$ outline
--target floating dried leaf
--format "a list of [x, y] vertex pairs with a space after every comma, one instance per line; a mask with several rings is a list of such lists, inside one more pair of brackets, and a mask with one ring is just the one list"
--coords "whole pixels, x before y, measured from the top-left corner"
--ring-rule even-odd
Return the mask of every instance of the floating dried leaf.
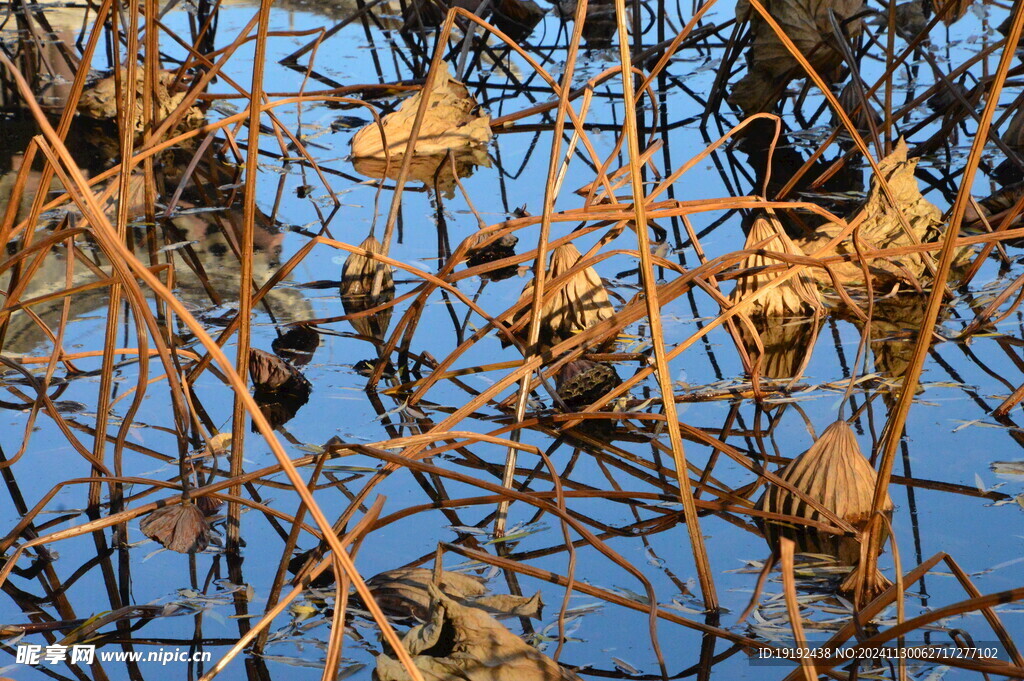
[[[453, 79], [447, 66], [438, 73], [430, 93], [426, 112], [422, 122], [414, 151], [415, 155], [443, 155], [446, 151], [486, 146], [492, 135], [489, 116], [482, 112], [464, 84]], [[402, 103], [399, 110], [383, 117], [382, 124], [387, 146], [395, 163], [395, 157], [406, 153], [413, 123], [423, 95], [420, 91]], [[352, 139], [352, 157], [385, 159], [385, 142], [381, 135], [381, 127], [374, 122], [361, 129]]]
[[[430, 617], [431, 600], [428, 586], [433, 584], [433, 571], [425, 568], [400, 568], [380, 573], [367, 580], [367, 585], [382, 610], [390, 616], [401, 619], [414, 619], [425, 623]], [[440, 590], [446, 596], [458, 602], [486, 610], [498, 616], [523, 616], [540, 618], [542, 604], [539, 592], [531, 598], [511, 595], [488, 595], [482, 578], [455, 572], [442, 571], [440, 581]]]
[[[406, 180], [420, 181], [448, 198], [454, 197], [456, 173], [459, 179], [470, 177], [478, 166], [490, 167], [490, 160], [486, 147], [471, 147], [465, 149], [453, 150], [444, 154], [425, 155], [418, 153], [414, 154]], [[382, 158], [353, 158], [353, 166], [356, 171], [368, 177], [397, 179], [402, 163], [402, 155], [392, 155], [390, 165]]]
[[182, 553], [194, 553], [203, 551], [209, 545], [210, 527], [202, 510], [192, 503], [183, 503], [156, 509], [140, 521], [140, 529], [144, 534], [170, 550]]
[[[919, 243], [927, 243], [937, 241], [943, 232], [942, 212], [921, 194], [915, 174], [917, 159], [908, 159], [906, 142], [901, 138], [891, 154], [878, 162], [879, 171], [886, 180], [896, 205], [892, 207], [877, 177], [873, 177], [867, 201], [849, 221], [862, 220], [859, 232], [863, 250], [872, 250], [913, 246], [916, 242], [905, 231], [898, 217], [902, 214]], [[866, 266], [878, 289], [922, 277], [926, 272], [925, 261], [919, 253], [872, 259]], [[817, 229], [810, 237], [793, 239], [809, 255], [816, 252], [841, 231], [842, 227], [830, 222]], [[841, 281], [853, 285], [864, 286], [863, 274], [859, 263], [850, 261], [833, 264], [831, 269]], [[850, 236], [821, 256], [844, 255], [856, 255], [857, 251]], [[813, 268], [813, 274], [823, 286], [832, 286], [828, 273], [819, 268]]]
[[[345, 261], [340, 289], [343, 307], [347, 315], [354, 315], [392, 301], [395, 295], [395, 290], [391, 265], [359, 253], [351, 253]], [[349, 320], [358, 333], [365, 336], [382, 339], [389, 326], [393, 308], [389, 307], [379, 312]], [[375, 254], [383, 254], [383, 248], [371, 233], [359, 246], [365, 250]], [[373, 295], [374, 280], [380, 276], [380, 287], [378, 295]]]
[[[403, 638], [403, 645], [413, 657], [413, 662], [426, 678], [438, 681], [578, 681], [578, 677], [527, 644], [484, 611], [477, 608], [461, 605], [445, 595], [434, 584], [429, 584], [430, 616], [428, 623], [414, 627]], [[378, 655], [375, 677], [378, 681], [407, 681], [411, 678], [398, 661], [386, 654]]]

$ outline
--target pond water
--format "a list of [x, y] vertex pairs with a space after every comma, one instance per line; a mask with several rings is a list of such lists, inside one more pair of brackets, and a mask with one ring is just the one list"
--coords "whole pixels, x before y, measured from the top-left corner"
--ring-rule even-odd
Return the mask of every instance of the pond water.
[[[339, 203], [299, 155], [285, 159], [270, 127], [261, 142], [253, 277], [262, 285], [285, 263], [302, 258], [255, 309], [250, 345], [265, 351], [293, 322], [314, 321], [321, 341], [303, 372], [312, 389], [277, 436], [293, 460], [319, 453], [331, 441], [362, 446], [425, 432], [512, 371], [523, 354], [492, 330], [460, 354], [451, 368], [482, 370], [439, 381], [411, 408], [406, 394], [385, 388], [420, 379], [486, 322], [453, 294], [433, 293], [418, 316], [407, 354], [390, 358], [400, 369], [368, 393], [365, 368], [378, 360], [377, 345], [349, 323], [338, 289], [347, 252], [331, 241], [357, 246], [371, 232], [381, 239], [395, 182], [377, 183], [354, 170], [348, 147], [354, 132], [373, 119], [366, 109], [312, 101], [273, 110], [317, 162]], [[904, 573], [940, 551], [951, 556], [983, 595], [1021, 587], [1024, 569], [1024, 471], [1019, 407], [998, 419], [991, 412], [1024, 381], [1024, 316], [1017, 310], [966, 340], [955, 340], [981, 310], [1022, 273], [1020, 249], [1008, 242], [942, 310], [938, 338], [929, 352], [893, 471], [893, 541]], [[0, 624], [84, 620], [129, 605], [172, 605], [159, 617], [126, 619], [101, 628], [103, 651], [178, 647], [212, 652], [214, 662], [263, 614], [284, 554], [289, 523], [248, 507], [241, 517], [241, 561], [227, 560], [222, 507], [209, 549], [192, 555], [163, 550], [131, 520], [125, 544], [111, 534], [73, 536], [47, 545], [50, 560], [24, 556], [4, 586]], [[770, 550], [748, 515], [702, 511], [701, 522], [722, 612], [705, 615], [666, 432], [639, 417], [611, 438], [568, 436], [550, 419], [522, 429], [521, 441], [548, 454], [567, 489], [593, 491], [567, 500], [569, 511], [649, 580], [662, 607], [680, 617], [779, 644], [792, 644], [779, 571], [772, 572], [755, 613], [739, 624]], [[777, 382], [760, 405], [729, 332], [716, 327], [670, 362], [680, 418], [760, 461], [778, 463], [801, 453], [836, 418], [849, 418], [863, 453], [878, 453], [897, 378], [906, 365], [924, 314], [925, 296], [905, 292], [877, 304], [865, 365], [855, 366], [864, 324], [844, 314], [825, 317], [798, 385]], [[485, 224], [542, 212], [555, 112], [547, 110], [497, 129], [485, 164], [440, 191], [410, 180], [389, 256], [419, 272], [436, 273], [455, 248]], [[401, 34], [402, 7], [382, 3], [322, 42], [310, 73], [280, 62], [315, 37], [308, 32], [346, 20], [363, 4], [284, 3], [272, 9], [264, 87], [271, 97], [352, 85], [423, 84], [435, 34]], [[585, 678], [661, 678], [657, 647], [671, 678], [781, 679], [797, 668], [789, 662], [758, 663], [731, 642], [662, 619], [653, 644], [647, 613], [577, 592], [568, 599], [567, 636], [558, 660]], [[90, 466], [47, 412], [31, 415], [32, 381], [44, 378], [53, 342], [24, 311], [4, 319], [3, 455], [9, 460], [25, 445], [24, 456], [4, 472], [0, 525], [8, 533], [55, 485], [90, 475]], [[507, 539], [493, 543], [494, 503], [467, 503], [444, 509], [423, 509], [367, 533], [355, 561], [363, 577], [409, 565], [431, 567], [438, 543], [454, 543], [565, 576], [571, 568], [559, 519], [521, 502], [511, 504]], [[172, 225], [155, 231], [180, 301], [216, 337], [234, 315], [240, 282], [235, 233], [243, 218], [236, 159], [229, 149], [205, 155], [198, 174], [212, 196], [238, 192], [228, 206], [185, 198]], [[679, 51], [655, 84], [660, 106], [641, 106], [646, 134], [663, 140], [645, 173], [652, 184], [698, 155], [743, 118], [726, 103], [718, 76], [731, 35], [735, 4], [722, 1], [703, 15], [701, 37]], [[57, 365], [49, 386], [56, 406], [86, 451], [93, 451], [109, 288], [84, 286], [108, 263], [86, 243], [70, 266], [63, 246], [41, 259], [21, 300], [63, 291], [68, 271], [79, 286], [67, 310], [59, 296], [31, 308], [61, 339], [79, 372]], [[153, 381], [132, 414], [141, 363], [131, 354], [120, 356], [111, 380], [110, 436], [128, 419], [118, 475], [176, 482], [179, 448], [167, 378]], [[226, 679], [320, 678], [335, 600], [332, 589], [308, 592], [274, 620], [261, 654], [241, 653], [219, 676]], [[931, 43], [892, 76], [894, 106], [910, 103], [936, 80], [998, 42], [1007, 7], [978, 3], [956, 24], [931, 30]], [[665, 192], [665, 200], [729, 199], [761, 192], [769, 133], [758, 127], [753, 136], [703, 157]], [[469, 49], [462, 80], [493, 119], [555, 99], [527, 61], [490, 39], [490, 50]], [[727, 209], [693, 210], [686, 218], [701, 244], [698, 254], [680, 217], [656, 220], [664, 257], [686, 269], [744, 247], [744, 214]], [[213, 663], [24, 666], [14, 661], [17, 644], [56, 642], [71, 629], [0, 641], [0, 677], [34, 678], [199, 678]], [[483, 576], [494, 593], [543, 593], [543, 616], [504, 620], [509, 629], [554, 655], [564, 587], [483, 565], [448, 551], [444, 568]], [[803, 81], [792, 82], [771, 183], [784, 182], [832, 130], [821, 93], [795, 94]], [[385, 477], [357, 507], [355, 523], [380, 494], [385, 518], [410, 507], [491, 494], [463, 480], [402, 469]], [[945, 212], [954, 201], [977, 125], [969, 118], [922, 155], [916, 174], [925, 197]], [[595, 265], [618, 308], [640, 292], [635, 232], [590, 220], [576, 247], [620, 251]], [[342, 516], [382, 465], [378, 457], [352, 452], [326, 462], [316, 479], [315, 499], [330, 520]], [[799, 590], [810, 640], [820, 642], [849, 619], [849, 603], [825, 589], [828, 562], [806, 557]], [[574, 579], [643, 603], [644, 584], [585, 540], [574, 555]], [[613, 153], [624, 118], [618, 76], [596, 86], [585, 129], [600, 160]], [[671, 349], [721, 313], [717, 300], [697, 288], [662, 306], [662, 330]], [[478, 441], [429, 458], [431, 465], [500, 485], [507, 447]], [[369, 679], [382, 643], [374, 621], [356, 607], [347, 625], [340, 678]], [[532, 256], [507, 280], [462, 277], [452, 285], [492, 316], [514, 305], [531, 276]], [[715, 489], [733, 491], [756, 482], [757, 475], [705, 444], [686, 441], [686, 459]], [[545, 17], [522, 44], [557, 80], [565, 70], [568, 25], [544, 2]], [[58, 490], [34, 521], [35, 537], [89, 522], [87, 482]], [[250, 86], [253, 48], [241, 46], [209, 90], [207, 117], [214, 121], [245, 109], [229, 81]], [[906, 619], [970, 597], [943, 563], [905, 594]], [[203, 423], [230, 433], [233, 395], [218, 370], [200, 373], [190, 395]], [[815, 198], [842, 218], [853, 213], [870, 187], [871, 167], [856, 159]], [[638, 5], [645, 47], [672, 38], [697, 8], [662, 2]], [[954, 629], [1007, 655], [981, 612], [946, 618], [907, 640], [948, 643]], [[518, 383], [459, 421], [452, 431], [508, 434]], [[110, 131], [77, 121], [71, 138], [77, 162], [95, 176], [111, 165]], [[652, 356], [649, 325], [642, 319], [619, 334], [616, 371], [629, 378]], [[573, 191], [595, 181], [594, 161], [580, 143], [566, 171], [553, 210], [580, 209], [585, 199]], [[0, 120], [0, 168], [12, 178], [35, 127], [20, 113]], [[274, 473], [243, 489], [242, 496], [291, 516], [300, 503], [283, 473]], [[922, 104], [899, 118], [913, 155], [942, 129], [943, 120]], [[591, 43], [575, 63], [574, 88], [618, 63], [618, 51]], [[215, 46], [230, 44], [257, 11], [244, 2], [220, 8]], [[629, 389], [627, 409], [661, 414], [659, 386], [653, 374]], [[535, 491], [553, 488], [542, 461], [524, 451], [517, 480]], [[991, 171], [1005, 156], [990, 144], [972, 191], [980, 199], [1002, 187]], [[250, 472], [276, 463], [265, 440], [247, 433], [242, 467]], [[959, 679], [978, 675], [967, 670], [914, 662], [911, 677]], [[884, 78], [887, 59], [877, 43], [860, 62], [865, 83]], [[994, 608], [1012, 637], [1024, 636], [1024, 608], [1011, 602]], [[540, 388], [528, 403], [527, 418], [551, 416], [558, 405]], [[126, 485], [127, 508], [176, 494], [168, 489], [136, 499], [146, 484]], [[969, 85], [995, 72], [999, 49], [970, 67]], [[114, 341], [119, 348], [137, 348], [136, 329], [123, 315]], [[536, 247], [541, 229], [536, 223], [516, 231], [520, 255]], [[190, 465], [206, 480], [229, 464], [196, 456]], [[394, 274], [399, 299], [422, 283], [412, 272]], [[165, 17], [167, 28], [188, 35], [188, 13], [177, 9]], [[1017, 104], [1021, 82], [1011, 77], [1001, 96], [1003, 111]], [[148, 226], [137, 216], [129, 228], [142, 257]], [[562, 219], [551, 226], [551, 239], [561, 238], [585, 222]], [[778, 342], [796, 352], [807, 329], [799, 325]], [[203, 355], [188, 329], [174, 320], [182, 347]], [[401, 102], [392, 92], [368, 100], [387, 113]], [[897, 557], [889, 546], [878, 566], [893, 580]], [[878, 14], [868, 17], [867, 33], [886, 45]], [[392, 333], [412, 301], [399, 301], [388, 326]], [[853, 372], [862, 375], [845, 410], [843, 393]], [[884, 629], [898, 618], [893, 605], [875, 620]], [[616, 491], [662, 495], [628, 503]], [[838, 142], [823, 155], [828, 163], [845, 153]], [[154, 358], [145, 376], [156, 380], [164, 371]], [[317, 541], [302, 532], [297, 549], [313, 549]], [[168, 59], [182, 58], [180, 47], [165, 42]], [[895, 679], [895, 668], [882, 664], [878, 676]], [[162, 157], [169, 179], [182, 170]], [[455, 73], [461, 56], [456, 48], [447, 62]], [[718, 101], [702, 123], [708, 98]], [[628, 164], [624, 151], [609, 168]], [[663, 282], [680, 275], [662, 267]]]

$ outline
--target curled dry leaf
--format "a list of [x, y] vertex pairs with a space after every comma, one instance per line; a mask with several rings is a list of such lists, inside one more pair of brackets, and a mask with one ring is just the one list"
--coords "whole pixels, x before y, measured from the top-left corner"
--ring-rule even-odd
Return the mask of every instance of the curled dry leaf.
[[[829, 15], [832, 11], [850, 39], [861, 31], [861, 20], [846, 21], [863, 10], [863, 0], [761, 0], [763, 6], [819, 75], [828, 82], [843, 60], [837, 48]], [[772, 109], [782, 95], [789, 80], [804, 77], [805, 73], [773, 29], [747, 0], [738, 0], [736, 7], [737, 21], [750, 21], [752, 42], [747, 52], [747, 73], [732, 89], [728, 101], [748, 115]]]
[[[380, 573], [367, 580], [367, 584], [377, 603], [388, 616], [403, 619], [414, 619], [425, 623], [430, 617], [431, 600], [428, 586], [433, 584], [433, 571], [425, 568], [401, 568]], [[440, 591], [446, 596], [458, 602], [486, 610], [498, 616], [522, 616], [540, 618], [542, 605], [540, 592], [529, 598], [511, 595], [488, 595], [483, 579], [466, 574], [442, 571], [440, 581]]]
[[[391, 265], [359, 253], [351, 253], [344, 263], [340, 290], [343, 307], [347, 315], [354, 315], [392, 301], [395, 296], [395, 290]], [[358, 333], [365, 336], [382, 339], [389, 326], [393, 308], [389, 307], [379, 312], [362, 316], [349, 320]], [[365, 250], [375, 254], [383, 254], [383, 248], [371, 233], [359, 246]], [[380, 276], [380, 286], [378, 295], [373, 294], [374, 281]]]
[[[751, 296], [781, 276], [782, 272], [763, 273], [757, 271], [739, 276], [729, 301], [735, 305], [744, 305], [749, 316], [781, 317], [788, 316], [802, 316], [821, 313], [823, 308], [819, 292], [810, 273], [811, 268], [806, 268], [779, 285], [768, 289], [756, 299], [751, 300]], [[766, 217], [758, 217], [752, 224], [745, 243], [745, 250], [757, 249], [758, 253], [748, 255], [740, 265], [745, 269], [769, 267], [786, 261], [773, 258], [763, 252], [772, 252], [801, 257], [805, 254], [789, 237], [775, 216], [770, 214]]]
[[[78, 111], [81, 115], [98, 120], [116, 120], [118, 95], [114, 74], [89, 84], [83, 92], [78, 104]], [[159, 75], [155, 93], [157, 105], [156, 117], [161, 121], [172, 113], [184, 99], [186, 91], [170, 91], [176, 79], [174, 71], [161, 71]], [[136, 133], [142, 133], [146, 127], [143, 118], [143, 85], [145, 77], [144, 70], [140, 67], [136, 72], [136, 99], [133, 125]], [[204, 114], [198, 107], [190, 106], [182, 117], [178, 127], [188, 129], [201, 124], [204, 119]], [[123, 84], [128, 72], [122, 69], [121, 79]]]
[[[422, 122], [414, 151], [416, 155], [443, 155], [446, 151], [486, 146], [492, 135], [489, 116], [482, 112], [464, 84], [451, 78], [447, 65], [437, 76], [429, 97], [426, 113]], [[424, 93], [420, 91], [402, 103], [399, 110], [383, 117], [382, 126], [393, 164], [406, 152], [414, 120]], [[385, 143], [379, 126], [374, 121], [356, 133], [352, 140], [352, 156], [356, 159], [372, 158], [385, 159]]]
[[170, 550], [182, 553], [194, 553], [203, 551], [209, 545], [210, 527], [202, 510], [192, 503], [186, 503], [155, 509], [140, 521], [140, 529], [144, 534]]
[[[918, 242], [924, 243], [937, 241], [942, 233], [942, 212], [921, 194], [915, 174], [917, 159], [908, 159], [906, 142], [901, 138], [891, 154], [877, 163], [880, 171], [885, 178], [896, 204], [891, 206], [877, 177], [873, 177], [866, 203], [848, 220], [852, 222], [861, 218], [860, 239], [863, 250], [875, 250], [912, 246], [916, 242], [907, 234], [898, 217], [902, 214]], [[919, 254], [914, 253], [870, 260], [867, 267], [877, 289], [921, 278], [926, 272], [925, 259]], [[816, 252], [843, 229], [830, 221], [819, 228], [810, 237], [793, 239], [809, 255]], [[843, 284], [864, 286], [863, 274], [859, 262], [839, 262], [830, 267]], [[858, 254], [849, 236], [821, 256]], [[822, 285], [831, 287], [832, 281], [822, 268], [813, 268], [812, 272]]]
[[279, 389], [300, 374], [297, 369], [284, 360], [262, 350], [252, 348], [250, 352], [249, 361], [249, 372], [252, 380], [257, 389], [265, 391], [273, 391]]
[[[544, 301], [540, 314], [540, 339], [542, 347], [554, 345], [614, 315], [614, 310], [601, 278], [591, 266], [577, 272], [562, 283], [552, 286], [552, 282], [573, 268], [581, 259], [581, 255], [573, 243], [566, 243], [553, 250], [550, 258], [544, 293]], [[532, 300], [533, 294], [532, 280], [523, 290], [520, 300]], [[529, 317], [530, 307], [526, 306], [517, 317], [517, 322]]]
[[[793, 459], [778, 475], [781, 479], [802, 492], [857, 528], [862, 529], [870, 518], [877, 474], [861, 452], [854, 433], [847, 422], [840, 419], [830, 425], [807, 451]], [[773, 549], [777, 548], [780, 536], [795, 540], [799, 552], [832, 554], [847, 566], [860, 563], [861, 542], [857, 538], [835, 535], [773, 521], [759, 522], [767, 541]], [[771, 483], [756, 505], [756, 509], [818, 521], [825, 520], [819, 512], [787, 490]], [[891, 514], [893, 505], [887, 494], [882, 510]], [[877, 579], [881, 582], [885, 578], [878, 574]]]
[[[428, 623], [412, 628], [403, 638], [402, 643], [425, 678], [434, 681], [578, 681], [578, 677], [524, 642], [483, 610], [459, 604], [429, 583], [430, 615]], [[378, 681], [407, 681], [411, 679], [400, 662], [385, 653], [377, 657], [375, 677]]]

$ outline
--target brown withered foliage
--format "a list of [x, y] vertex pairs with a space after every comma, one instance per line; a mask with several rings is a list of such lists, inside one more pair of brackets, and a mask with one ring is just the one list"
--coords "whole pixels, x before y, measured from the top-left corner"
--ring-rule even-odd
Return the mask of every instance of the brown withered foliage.
[[[774, 317], [800, 316], [822, 313], [822, 305], [820, 294], [808, 267], [779, 285], [768, 289], [754, 300], [753, 295], [781, 276], [781, 272], [764, 273], [756, 270], [737, 279], [736, 286], [730, 296], [730, 302], [736, 305], [743, 305], [747, 315]], [[786, 262], [764, 253], [770, 252], [803, 257], [804, 253], [785, 232], [775, 215], [756, 218], [751, 227], [744, 248], [759, 251], [747, 256], [741, 264], [744, 269], [762, 268]]]
[[[849, 38], [857, 35], [861, 29], [861, 20], [845, 21], [860, 12], [864, 6], [863, 0], [764, 0], [764, 7], [814, 69], [827, 81], [832, 80], [842, 60], [841, 54], [836, 47], [829, 12], [833, 12]], [[789, 80], [804, 77], [805, 73], [773, 29], [747, 0], [738, 0], [736, 7], [737, 21], [750, 21], [752, 41], [746, 53], [747, 73], [734, 86], [727, 100], [748, 115], [772, 109], [784, 91]]]
[[[114, 74], [88, 84], [78, 103], [78, 110], [81, 115], [98, 120], [116, 120], [119, 95]], [[156, 116], [159, 121], [166, 118], [181, 104], [185, 96], [185, 88], [171, 90], [176, 78], [174, 71], [164, 71], [159, 74], [155, 95], [157, 105]], [[133, 124], [136, 134], [144, 131], [146, 123], [143, 119], [143, 83], [145, 76], [143, 68], [138, 68], [136, 74], [135, 102]], [[202, 123], [204, 116], [202, 110], [192, 105], [181, 118], [178, 125], [178, 129], [189, 129]], [[122, 87], [128, 71], [123, 70], [121, 75]]]
[[[344, 310], [347, 315], [354, 315], [392, 301], [395, 295], [392, 266], [360, 253], [351, 253], [344, 263], [340, 290]], [[349, 320], [358, 333], [365, 336], [382, 339], [390, 324], [393, 309], [389, 307], [379, 312], [362, 316]], [[379, 254], [383, 253], [383, 247], [371, 233], [359, 246], [372, 253]], [[379, 291], [375, 296], [373, 292], [375, 280], [380, 277]]]
[[[806, 452], [796, 457], [778, 474], [780, 478], [854, 526], [863, 527], [870, 518], [877, 474], [863, 454], [848, 423], [841, 418], [829, 426]], [[856, 565], [860, 559], [860, 543], [857, 539], [820, 532], [811, 528], [801, 528], [773, 521], [759, 522], [770, 546], [776, 548], [780, 537], [784, 536], [796, 541], [798, 552], [831, 554], [847, 565]], [[821, 513], [786, 489], [770, 484], [755, 506], [760, 510], [784, 514], [815, 521], [825, 521]], [[882, 510], [890, 514], [894, 506], [888, 495]]]
[[[452, 78], [446, 67], [439, 72], [429, 96], [428, 107], [419, 132], [414, 153], [422, 156], [441, 155], [448, 151], [486, 146], [492, 135], [489, 116], [482, 112], [464, 84]], [[424, 95], [422, 91], [405, 100], [397, 111], [382, 118], [382, 126], [372, 123], [359, 130], [352, 139], [352, 155], [355, 159], [370, 158], [385, 159], [385, 142], [381, 135], [381, 126], [393, 161], [406, 152], [416, 112]]]
[[[460, 604], [445, 595], [438, 587], [431, 584], [427, 586], [430, 597], [430, 617], [427, 623], [412, 628], [403, 638], [402, 643], [425, 678], [442, 681], [578, 681], [578, 677], [526, 643], [481, 609]], [[387, 653], [378, 656], [374, 676], [377, 681], [408, 681], [412, 678], [397, 660]]]
[[[367, 580], [367, 585], [384, 612], [393, 617], [401, 619], [414, 619], [425, 623], [430, 617], [431, 598], [428, 586], [434, 584], [433, 571], [425, 568], [400, 568], [380, 573]], [[511, 617], [515, 616], [540, 618], [543, 605], [540, 592], [529, 598], [505, 594], [489, 595], [483, 579], [470, 575], [442, 570], [438, 587], [443, 594], [457, 602], [487, 611], [497, 616]]]
[[[867, 200], [857, 212], [849, 218], [849, 222], [860, 221], [859, 238], [863, 250], [877, 250], [902, 247], [937, 241], [942, 234], [943, 226], [941, 211], [922, 195], [915, 174], [917, 158], [907, 159], [908, 148], [904, 140], [900, 139], [892, 153], [877, 163], [896, 204], [892, 205], [884, 192], [877, 176], [873, 176]], [[917, 280], [927, 273], [924, 258], [917, 253], [872, 259], [868, 264], [869, 273], [877, 288], [890, 287], [897, 283]], [[818, 228], [810, 237], [793, 239], [808, 254], [815, 253], [842, 231], [842, 226], [830, 222]], [[851, 261], [834, 264], [831, 269], [842, 282], [857, 286], [864, 286], [864, 276], [859, 262]], [[833, 247], [820, 255], [824, 257], [835, 255], [857, 255], [857, 250], [850, 235]], [[822, 268], [812, 268], [812, 272], [823, 286], [832, 286], [832, 280]], [[900, 215], [906, 220], [914, 237], [910, 236], [901, 224]]]
[[181, 553], [194, 553], [204, 551], [209, 544], [210, 534], [210, 527], [203, 510], [195, 504], [187, 502], [154, 510], [140, 521], [140, 529], [148, 537], [158, 542], [167, 549]]
[[[581, 260], [581, 255], [573, 244], [567, 243], [554, 249], [550, 258], [544, 294], [545, 299], [540, 314], [540, 343], [542, 347], [554, 345], [612, 316], [614, 311], [606, 289], [600, 277], [592, 267], [587, 267], [577, 272], [560, 284], [552, 284], [556, 279], [570, 270]], [[520, 301], [533, 299], [533, 281], [524, 287]], [[530, 307], [528, 306], [516, 317], [517, 321], [528, 318]]]
[[262, 350], [254, 348], [250, 350], [249, 363], [249, 372], [252, 380], [257, 389], [272, 391], [279, 389], [293, 379], [299, 373], [297, 369], [286, 361]]

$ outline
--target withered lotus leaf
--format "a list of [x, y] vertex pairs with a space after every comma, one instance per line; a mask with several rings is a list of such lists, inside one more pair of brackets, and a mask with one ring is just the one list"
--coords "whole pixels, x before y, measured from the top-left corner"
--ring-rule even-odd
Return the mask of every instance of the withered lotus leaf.
[[[360, 253], [351, 253], [347, 258], [343, 267], [342, 280], [340, 290], [344, 311], [349, 315], [357, 314], [393, 300], [395, 295], [392, 266], [388, 264]], [[379, 312], [349, 320], [353, 327], [362, 335], [381, 339], [391, 323], [392, 307]], [[365, 250], [375, 254], [383, 254], [382, 246], [371, 233], [359, 246]], [[375, 295], [373, 291], [374, 281], [380, 276], [379, 292]]]
[[144, 534], [170, 550], [182, 553], [194, 553], [203, 551], [209, 544], [210, 526], [202, 510], [192, 503], [188, 502], [156, 509], [140, 521], [140, 528]]
[[[577, 272], [560, 284], [551, 284], [558, 278], [573, 268], [581, 259], [581, 254], [572, 243], [566, 243], [554, 249], [550, 258], [544, 292], [545, 301], [540, 312], [541, 331], [540, 336], [542, 345], [554, 345], [614, 315], [614, 310], [605, 287], [598, 273], [590, 266]], [[533, 300], [533, 281], [524, 288], [520, 300]], [[517, 321], [530, 314], [530, 307], [526, 306], [517, 317]]]
[[[443, 154], [447, 151], [484, 146], [488, 143], [492, 135], [489, 116], [482, 112], [464, 84], [452, 78], [446, 65], [436, 76], [435, 83], [428, 96], [429, 100], [416, 142], [415, 154], [430, 155]], [[352, 157], [385, 159], [385, 142], [381, 135], [382, 126], [388, 149], [393, 156], [406, 153], [414, 120], [424, 93], [420, 91], [403, 102], [398, 110], [383, 117], [380, 127], [375, 121], [358, 131], [352, 140]]]
[[[777, 476], [858, 529], [863, 529], [870, 517], [877, 474], [861, 452], [854, 433], [847, 422], [841, 419], [829, 426], [807, 451], [793, 459]], [[775, 550], [782, 536], [794, 539], [800, 552], [831, 554], [847, 565], [860, 563], [861, 543], [858, 538], [830, 534], [807, 528], [770, 520], [759, 523], [770, 546]], [[788, 490], [774, 484], [770, 484], [756, 504], [756, 509], [818, 521], [826, 521], [821, 513]], [[894, 505], [887, 494], [881, 510], [890, 514]]]
[[[901, 224], [900, 215], [904, 217], [917, 241], [921, 243], [935, 242], [943, 232], [942, 212], [922, 195], [915, 174], [917, 158], [908, 159], [906, 142], [901, 138], [892, 153], [877, 163], [896, 204], [890, 203], [877, 176], [873, 177], [866, 202], [848, 221], [852, 222], [860, 220], [859, 237], [863, 250], [893, 249], [915, 245], [915, 239], [910, 236]], [[867, 268], [873, 281], [880, 287], [919, 278], [926, 273], [925, 261], [920, 254], [913, 253], [882, 258], [875, 258], [868, 262]], [[813, 254], [843, 230], [840, 225], [828, 221], [808, 237], [793, 239], [807, 254]], [[857, 286], [864, 286], [863, 272], [858, 261], [834, 263], [832, 270], [841, 282]], [[848, 236], [820, 256], [858, 255], [852, 237]], [[812, 268], [812, 273], [823, 286], [833, 286], [832, 280], [822, 268]]]
[[[769, 288], [756, 299], [751, 298], [754, 294], [782, 275], [782, 271], [766, 273], [757, 271], [740, 276], [729, 300], [735, 305], [744, 305], [747, 315], [772, 317], [801, 316], [821, 312], [823, 308], [819, 292], [808, 267], [779, 285]], [[741, 264], [744, 269], [762, 268], [786, 262], [761, 253], [765, 251], [804, 257], [804, 252], [790, 239], [775, 215], [755, 219], [745, 242], [745, 249], [756, 249], [761, 252], [748, 255]]]
[[[819, 75], [829, 81], [842, 60], [841, 54], [836, 48], [829, 13], [834, 12], [839, 23], [845, 28], [848, 37], [855, 37], [861, 30], [861, 20], [845, 21], [862, 11], [864, 5], [863, 0], [762, 0], [762, 5]], [[771, 26], [747, 0], [739, 0], [736, 5], [736, 20], [751, 22], [752, 42], [747, 52], [747, 73], [733, 88], [728, 98], [730, 103], [741, 108], [746, 115], [771, 109], [784, 91], [789, 79], [805, 77], [804, 71]]]
[[[401, 568], [382, 572], [367, 580], [367, 585], [382, 610], [390, 616], [402, 619], [415, 619], [423, 622], [429, 620], [431, 599], [428, 588], [433, 582], [433, 571], [425, 568]], [[539, 618], [543, 604], [539, 592], [530, 598], [511, 595], [488, 595], [482, 578], [455, 572], [442, 571], [439, 588], [443, 594], [460, 603], [469, 604], [501, 616], [523, 616]]]
[[[83, 91], [78, 103], [78, 110], [81, 115], [98, 120], [114, 120], [117, 116], [118, 93], [114, 74], [89, 84]], [[170, 115], [185, 98], [185, 88], [175, 92], [170, 89], [177, 77], [174, 71], [161, 71], [158, 78], [155, 94], [157, 105], [156, 117], [161, 120]], [[137, 83], [135, 92], [136, 100], [134, 111], [134, 128], [137, 133], [143, 132], [146, 123], [143, 119], [143, 84], [145, 76], [143, 68], [139, 68], [136, 72]], [[200, 124], [204, 119], [204, 115], [198, 107], [190, 106], [181, 119], [181, 127], [190, 128]], [[126, 70], [121, 71], [122, 88], [127, 74]]]
[[[432, 681], [580, 681], [578, 677], [526, 643], [481, 609], [460, 604], [447, 596], [435, 585], [429, 583], [430, 615], [428, 623], [414, 627], [404, 636], [402, 642], [425, 679]], [[374, 678], [378, 681], [410, 681], [410, 677], [400, 662], [387, 654], [377, 656]]]

